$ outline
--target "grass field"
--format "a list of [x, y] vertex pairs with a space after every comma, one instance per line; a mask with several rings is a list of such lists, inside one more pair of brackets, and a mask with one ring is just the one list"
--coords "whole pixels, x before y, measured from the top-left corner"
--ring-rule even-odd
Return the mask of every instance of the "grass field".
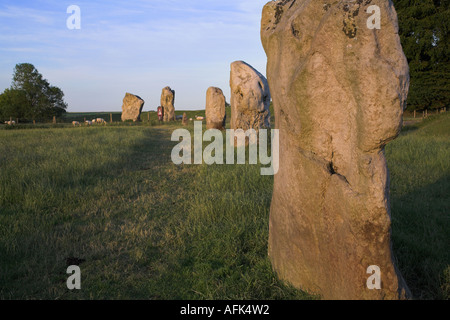
[[[175, 166], [170, 159], [171, 150], [176, 143], [170, 141], [171, 133], [179, 124], [157, 126], [156, 114], [152, 113], [155, 118], [148, 123], [76, 128], [67, 125], [56, 128], [44, 127], [31, 130], [0, 130], [0, 299], [312, 299], [316, 298], [281, 283], [273, 273], [267, 255], [268, 223], [273, 177], [261, 176], [258, 165], [214, 166]], [[432, 117], [419, 124], [406, 127], [403, 134], [386, 149], [391, 175], [391, 198], [393, 225], [393, 243], [399, 266], [417, 299], [448, 299], [450, 295], [449, 219], [450, 157], [450, 117], [446, 114]], [[82, 290], [69, 291], [66, 286], [68, 258], [82, 258]], [[84, 114], [72, 114], [70, 119], [83, 120]]]
[[393, 224], [393, 238], [394, 250], [398, 256], [400, 267], [416, 299], [450, 299], [450, 142], [450, 117], [447, 113], [442, 115], [434, 115], [420, 123], [406, 127], [399, 138], [387, 146], [386, 153], [391, 176], [391, 204]]

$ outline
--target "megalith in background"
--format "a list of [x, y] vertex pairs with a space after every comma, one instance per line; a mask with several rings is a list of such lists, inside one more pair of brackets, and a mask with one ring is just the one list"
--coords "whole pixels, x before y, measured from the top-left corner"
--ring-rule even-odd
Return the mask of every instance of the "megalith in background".
[[145, 101], [138, 96], [128, 93], [127, 92], [123, 100], [122, 111], [122, 115], [121, 117], [122, 121], [127, 121], [131, 120], [135, 122], [137, 122], [141, 121], [140, 117]]
[[206, 113], [207, 129], [216, 129], [223, 130], [225, 129], [226, 113], [226, 102], [225, 97], [222, 90], [218, 88], [214, 87], [210, 87], [207, 91], [206, 98]]
[[251, 66], [243, 61], [236, 61], [231, 64], [230, 82], [231, 92], [231, 129], [241, 129], [245, 131], [249, 129], [254, 129], [257, 131], [262, 128], [270, 128], [270, 108], [271, 97], [268, 83], [265, 77]]
[[176, 121], [175, 114], [175, 109], [174, 105], [175, 101], [175, 91], [173, 90], [169, 87], [165, 87], [162, 91], [161, 98], [161, 105], [164, 109], [164, 122], [172, 121]]

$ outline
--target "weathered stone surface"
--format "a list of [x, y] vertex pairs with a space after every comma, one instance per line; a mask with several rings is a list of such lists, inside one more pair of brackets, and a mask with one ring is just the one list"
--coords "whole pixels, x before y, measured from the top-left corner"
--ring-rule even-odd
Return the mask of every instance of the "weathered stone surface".
[[185, 127], [186, 126], [188, 125], [188, 119], [186, 111], [184, 114], [183, 112], [182, 123]]
[[218, 88], [214, 87], [210, 87], [207, 91], [206, 100], [206, 111], [207, 129], [216, 129], [223, 130], [225, 129], [226, 115], [226, 102], [225, 97], [222, 90]]
[[[262, 42], [268, 58], [267, 73], [275, 110], [276, 126], [280, 131], [280, 168], [275, 178], [270, 220], [269, 255], [274, 269], [280, 277], [297, 287], [321, 295], [326, 299], [395, 299], [409, 297], [410, 293], [394, 263], [390, 236], [391, 228], [388, 173], [384, 152], [385, 145], [399, 135], [409, 84], [409, 70], [398, 36], [397, 16], [391, 1], [380, 0], [332, 1], [283, 0], [270, 2], [264, 6], [261, 31]], [[368, 290], [366, 283], [371, 274], [366, 274], [368, 267], [374, 265], [381, 267], [381, 290]], [[366, 12], [369, 4], [381, 7], [381, 30], [369, 30], [367, 20], [372, 16]]]
[[242, 61], [236, 61], [231, 64], [231, 73], [230, 77], [231, 97], [230, 101], [231, 105], [231, 129], [242, 129], [245, 131], [249, 129], [254, 129], [257, 131], [262, 128], [270, 128], [270, 112], [269, 108], [271, 99], [269, 86], [265, 77], [251, 66]]
[[170, 88], [171, 87], [166, 87], [162, 90], [161, 99], [161, 105], [164, 109], [164, 122], [172, 121], [176, 121], [175, 114], [175, 109], [174, 105], [175, 101], [175, 91]]
[[122, 115], [121, 117], [122, 121], [127, 121], [131, 120], [135, 122], [141, 121], [140, 117], [145, 101], [138, 96], [128, 93], [127, 92], [123, 100], [122, 111]]

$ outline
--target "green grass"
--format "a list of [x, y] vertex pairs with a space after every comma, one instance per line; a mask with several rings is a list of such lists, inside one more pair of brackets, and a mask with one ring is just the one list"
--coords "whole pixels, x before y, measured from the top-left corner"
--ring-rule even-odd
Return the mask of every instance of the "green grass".
[[450, 203], [449, 199], [450, 189], [450, 116], [446, 114], [433, 116], [420, 123], [406, 128], [399, 138], [387, 146], [386, 154], [391, 175], [391, 202], [393, 225], [393, 240], [395, 253], [398, 257], [400, 267], [415, 297], [419, 299], [450, 299]]
[[[170, 135], [177, 124], [158, 127], [133, 126], [27, 130], [5, 130], [0, 132], [0, 209], [0, 298], [7, 299], [255, 299], [301, 299], [310, 297], [279, 282], [272, 272], [267, 256], [267, 224], [273, 179], [259, 176], [258, 167], [234, 166], [211, 167], [203, 166], [174, 166], [169, 159], [174, 142], [170, 142]], [[65, 284], [66, 257], [77, 257], [87, 260], [82, 265], [82, 291], [70, 293]]]
[[[171, 132], [181, 124], [158, 125], [150, 126], [144, 123], [75, 128], [68, 125], [57, 128], [49, 126], [33, 130], [0, 130], [0, 299], [311, 299], [315, 298], [280, 282], [273, 273], [267, 256], [268, 220], [274, 177], [260, 176], [260, 166], [239, 165], [235, 166], [175, 166], [170, 159], [171, 150], [176, 143], [170, 141]], [[416, 297], [426, 299], [449, 298], [450, 283], [448, 194], [449, 188], [449, 117], [443, 114], [406, 129], [400, 138], [389, 145], [386, 152], [392, 176], [391, 202], [392, 206], [394, 247], [401, 270]], [[86, 259], [81, 265], [83, 290], [71, 292], [66, 287], [66, 260], [69, 256]]]

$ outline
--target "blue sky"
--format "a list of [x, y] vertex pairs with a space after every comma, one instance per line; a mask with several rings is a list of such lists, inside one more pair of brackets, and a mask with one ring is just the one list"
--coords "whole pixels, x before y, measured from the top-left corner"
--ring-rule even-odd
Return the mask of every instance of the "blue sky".
[[[216, 86], [223, 90], [228, 102], [230, 97], [229, 80], [230, 64], [237, 60], [244, 60], [265, 75], [266, 57], [260, 41], [260, 22], [262, 9], [267, 0], [196, 0], [66, 1], [18, 1], [0, 0], [0, 92], [10, 86], [14, 67], [17, 63], [32, 63], [51, 84], [60, 87], [64, 92], [69, 112], [110, 111], [120, 111], [124, 94], [128, 92], [138, 95], [145, 100], [144, 110], [155, 110], [159, 103], [162, 88], [170, 85], [176, 92], [175, 108], [182, 110], [204, 109], [207, 87]], [[81, 30], [69, 30], [65, 24], [69, 16], [67, 9], [72, 4], [81, 8]]]

